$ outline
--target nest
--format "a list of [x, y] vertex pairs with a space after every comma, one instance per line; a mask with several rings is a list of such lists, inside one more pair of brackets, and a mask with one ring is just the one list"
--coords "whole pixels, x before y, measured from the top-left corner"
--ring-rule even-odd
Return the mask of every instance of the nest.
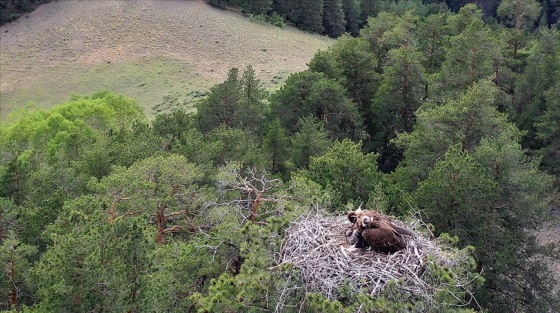
[[[399, 293], [403, 292], [411, 298], [420, 298], [432, 302], [434, 293], [442, 288], [430, 285], [429, 280], [425, 279], [427, 264], [431, 261], [450, 269], [466, 263], [468, 257], [445, 245], [429, 238], [428, 234], [419, 233], [416, 229], [421, 225], [419, 220], [406, 224], [395, 221], [397, 225], [413, 230], [413, 235], [407, 237], [407, 247], [393, 254], [386, 254], [355, 248], [348, 241], [346, 235], [352, 226], [345, 216], [339, 217], [331, 217], [316, 213], [299, 218], [287, 230], [281, 257], [281, 264], [288, 264], [298, 270], [298, 279], [307, 292], [321, 293], [330, 300], [337, 299], [342, 286], [350, 287], [353, 292], [365, 292], [374, 297], [379, 296], [390, 281], [398, 281]], [[458, 284], [466, 286], [470, 283], [465, 275], [464, 279], [458, 278]]]

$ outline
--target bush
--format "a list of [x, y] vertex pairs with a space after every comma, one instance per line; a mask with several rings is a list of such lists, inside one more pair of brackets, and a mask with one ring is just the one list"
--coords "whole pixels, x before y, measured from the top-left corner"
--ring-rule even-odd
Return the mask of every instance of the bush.
[[285, 23], [284, 19], [280, 15], [273, 11], [272, 15], [260, 14], [257, 15], [253, 14], [249, 15], [249, 20], [257, 22], [266, 23], [279, 27], [284, 27]]

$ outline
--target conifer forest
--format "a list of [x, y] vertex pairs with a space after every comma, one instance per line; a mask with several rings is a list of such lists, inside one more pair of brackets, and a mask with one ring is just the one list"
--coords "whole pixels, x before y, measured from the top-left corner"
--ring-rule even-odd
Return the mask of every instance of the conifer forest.
[[[266, 88], [251, 64], [231, 68], [225, 77], [190, 105], [147, 115], [135, 98], [104, 89], [89, 95], [73, 94], [68, 100], [50, 108], [32, 109], [22, 107], [0, 117], [0, 263], [4, 272], [0, 284], [0, 311], [5, 312], [409, 312], [560, 312], [560, 287], [551, 264], [560, 260], [559, 242], [542, 244], [539, 235], [543, 229], [560, 227], [560, 0], [297, 0], [208, 0], [207, 8], [218, 8], [283, 28], [294, 27], [335, 39], [328, 49], [318, 51], [307, 63], [307, 69], [291, 74], [278, 88]], [[351, 225], [346, 215], [360, 207], [381, 212], [415, 233], [405, 250], [389, 254], [353, 250], [343, 234]], [[0, 23], [8, 25], [29, 12], [48, 1], [0, 0]], [[359, 273], [357, 257], [375, 260], [387, 274], [372, 279]], [[316, 284], [319, 275], [334, 286]]]

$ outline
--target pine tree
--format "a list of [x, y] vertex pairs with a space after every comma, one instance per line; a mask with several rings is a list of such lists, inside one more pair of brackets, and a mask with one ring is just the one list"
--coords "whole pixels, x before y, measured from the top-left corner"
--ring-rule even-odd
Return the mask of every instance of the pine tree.
[[[536, 132], [537, 139], [542, 143], [542, 147], [539, 152], [543, 156], [542, 163], [542, 167], [548, 172], [556, 176], [556, 185], [560, 187], [560, 123], [557, 122], [560, 121], [560, 83], [557, 81], [555, 85], [548, 90], [545, 95], [546, 105], [544, 112], [541, 118], [535, 122]], [[556, 71], [557, 75], [559, 75], [560, 71]]]
[[[456, 27], [463, 28], [459, 25], [467, 24], [464, 28], [458, 35], [454, 36], [449, 39], [449, 45], [446, 49], [446, 58], [441, 67], [441, 71], [438, 74], [433, 83], [434, 98], [449, 97], [453, 99], [480, 79], [484, 79], [495, 73], [495, 62], [501, 58], [501, 52], [499, 48], [499, 42], [491, 30], [483, 21], [479, 16], [481, 15], [480, 11], [476, 8], [475, 12], [476, 16], [467, 15], [472, 20], [455, 20]], [[474, 5], [467, 5], [459, 12], [473, 10]]]
[[374, 18], [372, 17], [368, 18], [367, 24], [360, 32], [360, 36], [368, 42], [370, 46], [370, 51], [375, 52], [375, 57], [378, 63], [376, 69], [378, 73], [382, 73], [383, 60], [390, 49], [400, 46], [397, 37], [393, 38], [393, 34], [389, 35], [389, 34], [399, 22], [401, 18], [395, 14], [390, 12], [382, 12]]
[[255, 131], [259, 131], [263, 123], [265, 115], [268, 114], [268, 108], [263, 101], [268, 95], [261, 82], [256, 76], [255, 71], [250, 64], [244, 71], [241, 78], [242, 94], [239, 106], [239, 121], [240, 127], [246, 128]]
[[429, 168], [434, 165], [435, 161], [444, 157], [448, 149], [457, 143], [461, 143], [463, 150], [470, 151], [475, 147], [482, 137], [501, 132], [515, 127], [507, 123], [504, 114], [498, 112], [494, 106], [499, 91], [489, 80], [484, 80], [475, 84], [460, 96], [458, 100], [450, 101], [439, 107], [421, 107], [416, 113], [416, 124], [413, 132], [399, 134], [395, 142], [398, 146], [405, 149], [402, 167], [406, 167], [410, 176], [398, 178], [401, 182], [405, 182], [411, 190], [415, 189], [418, 182], [427, 178]]
[[273, 1], [271, 0], [242, 0], [240, 4], [243, 9], [250, 13], [255, 14], [265, 14], [271, 10]]
[[266, 136], [263, 141], [263, 145], [265, 150], [270, 156], [272, 162], [271, 167], [271, 174], [281, 173], [285, 174], [286, 166], [286, 161], [288, 160], [289, 152], [289, 139], [286, 134], [284, 129], [281, 125], [280, 120], [277, 118], [274, 122], [270, 124]]
[[[372, 0], [362, 0], [359, 2], [360, 6], [360, 20], [363, 24], [367, 24], [368, 22], [369, 17], [373, 17], [376, 16], [379, 11], [378, 2], [380, 1]], [[363, 26], [365, 25], [360, 25]]]
[[324, 29], [324, 33], [329, 36], [335, 38], [343, 34], [345, 29], [345, 24], [344, 13], [341, 0], [324, 0], [323, 9], [323, 15], [322, 24]]
[[331, 144], [328, 138], [328, 134], [324, 129], [323, 125], [312, 117], [309, 116], [300, 118], [297, 124], [299, 126], [299, 130], [292, 138], [292, 145], [291, 160], [294, 167], [298, 169], [306, 169], [310, 167], [311, 157], [323, 155]]
[[323, 29], [322, 23], [323, 9], [323, 0], [300, 0], [295, 9], [290, 15], [290, 19], [296, 22], [297, 27], [301, 29], [306, 30], [313, 32], [322, 33]]
[[419, 22], [418, 26], [417, 35], [418, 49], [424, 53], [423, 63], [428, 73], [436, 73], [445, 58], [445, 51], [444, 49], [449, 32], [446, 17], [444, 14], [431, 14]]
[[516, 1], [505, 0], [500, 3], [497, 13], [502, 20], [506, 27], [502, 31], [501, 37], [505, 43], [497, 71], [495, 80], [497, 84], [505, 92], [504, 103], [500, 105], [501, 110], [505, 111], [509, 107], [515, 106], [515, 97], [518, 92], [517, 77], [523, 72], [523, 68], [526, 63], [527, 53], [523, 52], [529, 42], [529, 34], [541, 11], [540, 4], [534, 0]]
[[324, 73], [327, 77], [337, 81], [346, 88], [350, 97], [356, 105], [363, 118], [363, 122], [366, 132], [371, 134], [375, 131], [372, 125], [372, 118], [371, 103], [374, 96], [380, 80], [378, 72], [376, 74], [377, 61], [374, 54], [371, 52], [367, 41], [362, 38], [354, 38], [347, 36], [342, 36], [337, 41], [327, 52], [320, 52], [310, 61], [309, 66], [310, 70]]
[[233, 68], [229, 70], [227, 79], [222, 83], [211, 88], [207, 98], [197, 104], [197, 113], [198, 124], [201, 131], [207, 132], [217, 127], [222, 124], [228, 128], [237, 126], [238, 111], [237, 111], [242, 91], [241, 82], [239, 76], [239, 72], [237, 68]]
[[376, 185], [380, 183], [382, 179], [381, 175], [377, 170], [376, 162], [377, 155], [372, 153], [364, 154], [361, 150], [361, 143], [355, 143], [350, 140], [346, 139], [341, 142], [336, 142], [323, 156], [312, 157], [309, 167], [309, 171], [305, 172], [306, 176], [315, 182], [319, 183], [323, 188], [332, 188], [332, 204], [334, 208], [343, 208], [348, 202], [358, 203], [367, 201], [369, 196], [374, 190]]
[[287, 19], [290, 13], [296, 6], [296, 1], [290, 0], [273, 0], [272, 5], [272, 10], [281, 16]]
[[550, 25], [549, 21], [550, 9], [547, 0], [543, 0], [541, 4], [542, 6], [541, 17], [539, 21], [539, 27], [542, 28], [548, 28]]
[[226, 81], [211, 88], [208, 97], [197, 104], [198, 111], [196, 116], [199, 129], [204, 133], [209, 131], [223, 124], [226, 128], [235, 128], [257, 130], [261, 125], [262, 119], [267, 110], [263, 103], [263, 100], [266, 94], [260, 82], [256, 77], [254, 71], [249, 65], [240, 78], [238, 68], [230, 69]]
[[512, 103], [508, 110], [516, 124], [520, 129], [526, 132], [523, 138], [523, 146], [537, 151], [543, 147], [542, 137], [537, 136], [536, 124], [542, 121], [542, 115], [546, 109], [554, 103], [549, 103], [547, 99], [555, 99], [546, 97], [547, 93], [554, 88], [556, 81], [549, 78], [557, 76], [557, 70], [560, 66], [560, 32], [553, 29], [540, 29], [538, 32], [538, 38], [530, 51], [530, 55], [526, 59], [527, 64], [524, 69], [522, 74], [518, 75], [515, 83], [517, 90]]
[[346, 32], [354, 36], [359, 36], [360, 22], [361, 24], [360, 17], [360, 11], [359, 4], [357, 0], [342, 0], [342, 6], [344, 13], [344, 17], [346, 24]]
[[331, 138], [343, 138], [348, 137], [356, 139], [362, 135], [362, 118], [356, 106], [346, 95], [346, 90], [337, 81], [325, 78], [323, 74], [309, 71], [304, 71], [290, 76], [287, 80], [285, 85], [271, 97], [271, 112], [272, 116], [279, 116], [282, 124], [290, 134], [293, 134], [296, 130], [298, 120], [303, 117], [311, 116], [324, 125]]
[[423, 55], [412, 47], [406, 47], [390, 50], [388, 54], [388, 63], [382, 76], [382, 81], [372, 104], [372, 123], [376, 129], [372, 134], [373, 147], [380, 155], [380, 166], [383, 171], [392, 171], [400, 161], [401, 155], [399, 150], [391, 142], [398, 133], [411, 132], [416, 120], [415, 113], [420, 106], [424, 93], [425, 71], [421, 63]]
[[[536, 243], [534, 230], [542, 223], [546, 205], [546, 195], [552, 192], [551, 177], [539, 171], [537, 162], [526, 159], [519, 143], [520, 132], [514, 125], [508, 122], [505, 115], [498, 112], [495, 103], [498, 90], [491, 82], [485, 80], [475, 84], [457, 100], [438, 106], [418, 110], [416, 126], [412, 133], [400, 135], [398, 141], [405, 146], [405, 159], [393, 177], [400, 182], [399, 188], [411, 190], [416, 205], [428, 215], [428, 221], [436, 227], [437, 233], [446, 232], [459, 236], [462, 243], [476, 246], [475, 254], [480, 269], [485, 272], [486, 283], [476, 294], [478, 302], [492, 311], [499, 312], [517, 310], [533, 312], [548, 311], [557, 304], [551, 292], [550, 275], [537, 256], [544, 251]], [[527, 294], [526, 288], [539, 291]], [[409, 198], [401, 195], [401, 199]]]

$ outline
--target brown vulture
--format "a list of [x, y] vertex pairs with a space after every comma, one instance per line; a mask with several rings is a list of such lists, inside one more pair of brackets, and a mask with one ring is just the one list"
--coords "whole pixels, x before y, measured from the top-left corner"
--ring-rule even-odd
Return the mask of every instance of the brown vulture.
[[412, 236], [412, 231], [395, 225], [389, 218], [374, 210], [363, 210], [359, 209], [348, 214], [348, 218], [353, 225], [354, 230], [353, 234], [356, 248], [370, 248], [376, 251], [386, 253], [393, 253], [406, 247], [406, 240], [402, 236]]

